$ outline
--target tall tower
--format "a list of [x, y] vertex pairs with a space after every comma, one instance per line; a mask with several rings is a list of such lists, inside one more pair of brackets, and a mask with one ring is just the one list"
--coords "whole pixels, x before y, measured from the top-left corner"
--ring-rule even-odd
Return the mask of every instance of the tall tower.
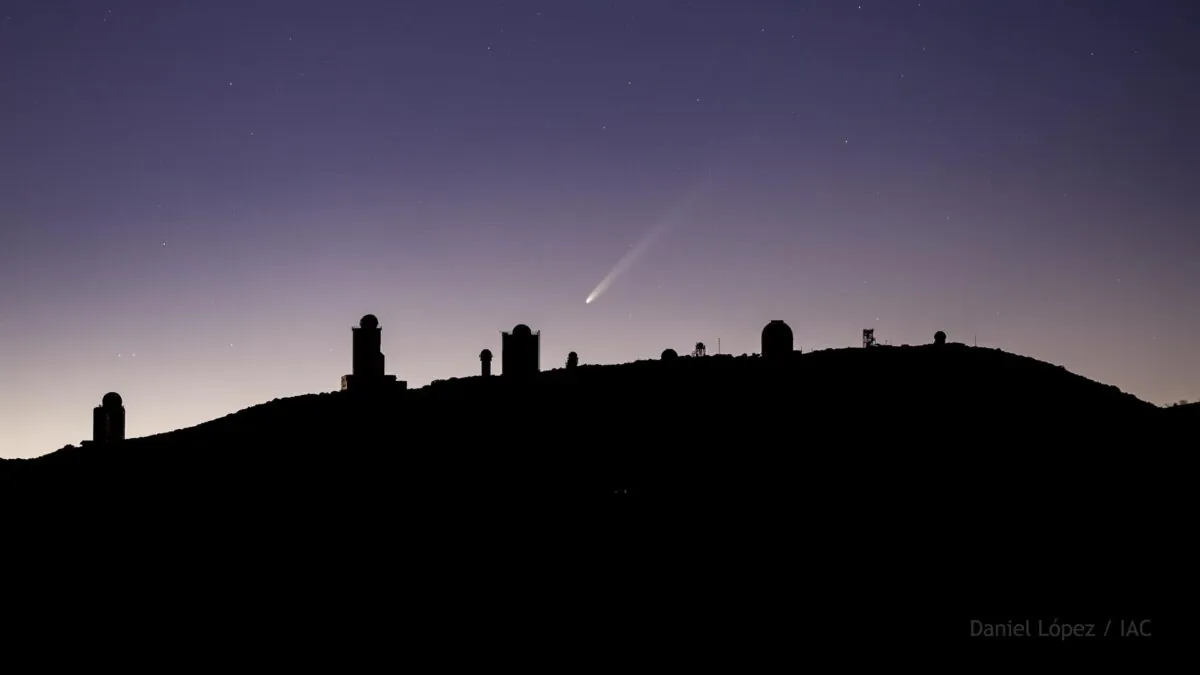
[[93, 437], [92, 442], [96, 444], [110, 444], [125, 440], [125, 410], [121, 396], [113, 391], [103, 396], [101, 405], [93, 409]]
[[540, 371], [540, 331], [534, 332], [526, 324], [519, 324], [510, 332], [502, 332], [502, 376], [530, 376]]
[[481, 364], [481, 374], [483, 377], [487, 377], [491, 376], [491, 365], [493, 358], [492, 352], [488, 349], [484, 349], [480, 352], [479, 356]]
[[782, 320], [771, 320], [763, 329], [761, 335], [761, 354], [764, 359], [776, 360], [790, 356], [794, 350], [794, 337], [791, 328]]
[[368, 314], [363, 316], [358, 327], [352, 328], [352, 373], [356, 379], [364, 380], [373, 379], [381, 379], [385, 373], [385, 358], [381, 351], [381, 336], [382, 330], [376, 315]]
[[381, 336], [382, 330], [376, 315], [368, 314], [361, 318], [359, 326], [352, 328], [352, 374], [342, 376], [341, 387], [342, 391], [373, 389], [396, 384], [406, 386], [406, 382], [398, 382], [395, 375], [385, 375], [385, 358], [381, 351]]

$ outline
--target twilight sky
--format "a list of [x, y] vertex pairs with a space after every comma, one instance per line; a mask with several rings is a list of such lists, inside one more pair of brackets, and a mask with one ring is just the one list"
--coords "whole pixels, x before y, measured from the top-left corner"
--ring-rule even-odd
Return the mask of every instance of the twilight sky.
[[[892, 344], [929, 342], [934, 332], [1047, 360], [1157, 403], [1200, 397], [1200, 133], [1200, 3], [1176, 0], [4, 0], [0, 2], [0, 457], [37, 456], [90, 437], [90, 411], [110, 389], [124, 395], [130, 437], [190, 426], [274, 398], [335, 389], [350, 366], [350, 328], [367, 311], [380, 316], [388, 370], [413, 385], [477, 373], [480, 349], [499, 350], [499, 331], [522, 321], [543, 332], [542, 368], [560, 367], [571, 349], [586, 363], [621, 363], [702, 341], [732, 353], [757, 352], [760, 328], [770, 319], [786, 319], [804, 350], [859, 344], [864, 326]], [[584, 300], [632, 246], [641, 252], [593, 303]]]

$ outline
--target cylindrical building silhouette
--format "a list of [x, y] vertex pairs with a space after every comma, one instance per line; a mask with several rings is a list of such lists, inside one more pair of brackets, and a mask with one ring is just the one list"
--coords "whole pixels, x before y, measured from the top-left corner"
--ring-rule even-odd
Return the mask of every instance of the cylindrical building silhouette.
[[93, 442], [97, 444], [113, 443], [125, 440], [125, 410], [121, 396], [113, 391], [103, 396], [101, 405], [93, 409]]
[[782, 320], [771, 320], [763, 329], [761, 335], [761, 353], [763, 358], [772, 360], [786, 357], [793, 353], [794, 347], [794, 338], [792, 329]]

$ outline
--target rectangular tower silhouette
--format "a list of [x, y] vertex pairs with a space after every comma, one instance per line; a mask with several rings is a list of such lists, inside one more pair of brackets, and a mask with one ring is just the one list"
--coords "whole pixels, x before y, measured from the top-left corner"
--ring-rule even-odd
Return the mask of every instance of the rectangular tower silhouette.
[[510, 332], [502, 332], [502, 353], [501, 376], [509, 376], [528, 377], [534, 375], [540, 371], [540, 331], [534, 332], [527, 325], [519, 324]]
[[406, 387], [406, 382], [398, 381], [395, 375], [387, 375], [385, 371], [385, 358], [381, 351], [381, 338], [382, 330], [376, 317], [369, 314], [362, 317], [358, 327], [352, 327], [352, 373], [342, 377], [341, 389], [345, 391], [377, 389], [385, 386], [392, 387]]

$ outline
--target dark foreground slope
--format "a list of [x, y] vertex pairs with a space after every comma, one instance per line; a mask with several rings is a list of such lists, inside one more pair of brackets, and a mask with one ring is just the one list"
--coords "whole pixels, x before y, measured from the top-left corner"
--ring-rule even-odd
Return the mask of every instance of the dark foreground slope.
[[1158, 620], [1160, 643], [1171, 633], [1166, 611], [1177, 594], [1186, 458], [1177, 447], [1192, 421], [1047, 364], [997, 351], [953, 346], [816, 352], [775, 364], [752, 358], [712, 357], [544, 372], [529, 382], [476, 378], [445, 381], [417, 391], [373, 397], [327, 394], [275, 401], [192, 429], [127, 442], [116, 448], [69, 448], [36, 460], [5, 463], [0, 474], [10, 520], [38, 541], [50, 567], [79, 565], [95, 578], [178, 622], [216, 611], [229, 620], [286, 624], [290, 631], [402, 636], [425, 646], [496, 640], [509, 649], [571, 643], [674, 645], [683, 651], [737, 645], [744, 657], [805, 643], [810, 648], [884, 643], [921, 649], [945, 643], [988, 647], [969, 635], [969, 620], [1095, 621], [1138, 617]]

